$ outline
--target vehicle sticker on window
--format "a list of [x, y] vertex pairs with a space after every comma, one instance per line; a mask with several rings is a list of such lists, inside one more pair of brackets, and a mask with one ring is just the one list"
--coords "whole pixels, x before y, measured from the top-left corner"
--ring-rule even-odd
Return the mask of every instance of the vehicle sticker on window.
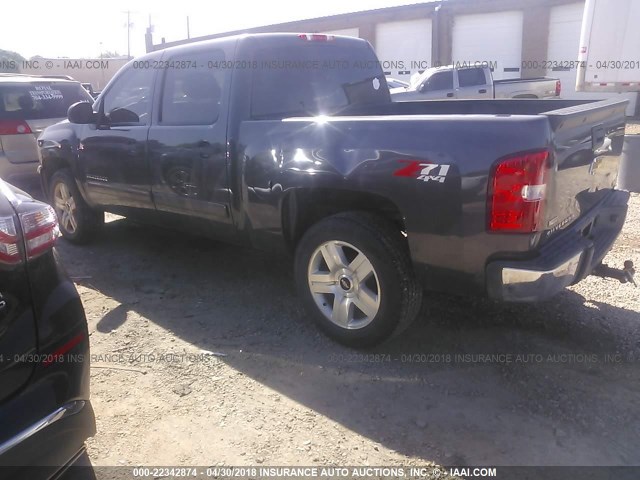
[[402, 160], [399, 162], [407, 163], [407, 165], [395, 171], [393, 175], [399, 177], [409, 177], [426, 182], [433, 181], [444, 183], [450, 167], [448, 164], [438, 164], [422, 161], [408, 161]]
[[379, 90], [380, 86], [380, 80], [378, 78], [374, 78], [373, 81], [373, 86], [374, 90]]
[[63, 100], [63, 96], [61, 90], [53, 89], [49, 86], [34, 86], [33, 90], [29, 90], [29, 94], [33, 100]]

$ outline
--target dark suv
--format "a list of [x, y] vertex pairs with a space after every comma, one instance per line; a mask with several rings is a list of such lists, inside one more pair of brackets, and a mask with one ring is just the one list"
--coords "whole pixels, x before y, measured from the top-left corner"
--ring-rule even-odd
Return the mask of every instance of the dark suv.
[[89, 399], [89, 340], [86, 318], [78, 293], [61, 266], [53, 245], [58, 235], [58, 225], [53, 209], [0, 179], [0, 479], [39, 479], [60, 478], [69, 465], [76, 465], [84, 458], [84, 441], [95, 433], [95, 419]]

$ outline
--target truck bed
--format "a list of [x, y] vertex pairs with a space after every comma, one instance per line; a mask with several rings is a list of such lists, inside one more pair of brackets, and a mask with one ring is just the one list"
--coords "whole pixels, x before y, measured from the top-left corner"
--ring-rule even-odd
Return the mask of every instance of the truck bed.
[[533, 77], [529, 78], [508, 79], [496, 80], [493, 81], [494, 84], [499, 84], [503, 85], [504, 84], [523, 83], [527, 83], [547, 81], [556, 81], [556, 78], [548, 77]]
[[590, 100], [551, 100], [529, 99], [495, 99], [483, 100], [463, 99], [461, 100], [441, 100], [395, 102], [379, 105], [354, 106], [341, 112], [335, 116], [368, 115], [464, 115], [468, 114], [485, 115], [560, 115], [572, 113], [578, 107], [587, 106], [587, 110], [607, 108], [611, 105], [624, 103], [627, 101], [613, 100], [598, 101]]
[[[354, 191], [366, 190], [388, 198], [403, 212], [413, 259], [417, 263], [427, 265], [431, 274], [443, 270], [431, 288], [446, 288], [448, 272], [452, 272], [451, 289], [455, 289], [463, 271], [468, 276], [469, 284], [484, 285], [478, 276], [490, 258], [501, 258], [501, 251], [511, 257], [528, 257], [588, 217], [593, 209], [603, 204], [614, 191], [624, 135], [626, 101], [522, 100], [454, 100], [405, 102], [350, 107], [320, 123], [312, 117], [291, 117], [283, 121], [247, 122], [240, 136], [239, 144], [250, 144], [253, 138], [268, 132], [269, 147], [287, 145], [283, 149], [284, 162], [279, 171], [296, 177], [292, 184], [299, 184], [307, 174], [296, 158], [308, 151], [307, 157], [319, 162], [307, 180], [317, 188], [331, 187]], [[530, 234], [487, 233], [487, 198], [491, 173], [497, 162], [517, 152], [549, 151], [549, 170], [546, 186], [545, 212], [541, 231]], [[395, 170], [411, 161], [450, 165], [445, 182], [407, 182], [396, 176]], [[248, 183], [264, 188], [258, 177], [247, 175]], [[287, 190], [286, 182], [281, 182], [283, 190]]]

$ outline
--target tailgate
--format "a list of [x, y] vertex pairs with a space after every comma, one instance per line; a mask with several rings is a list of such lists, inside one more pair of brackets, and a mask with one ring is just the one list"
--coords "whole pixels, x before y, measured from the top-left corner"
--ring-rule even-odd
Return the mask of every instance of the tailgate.
[[573, 223], [610, 194], [615, 187], [624, 138], [626, 100], [606, 100], [557, 110], [544, 113], [548, 118], [552, 132], [552, 148], [554, 159], [554, 168], [547, 185], [546, 230], [546, 240]]
[[33, 162], [38, 162], [37, 138], [45, 128], [66, 118], [69, 106], [79, 101], [85, 101], [92, 102], [91, 97], [78, 82], [67, 82], [38, 79], [28, 80], [22, 77], [20, 81], [0, 83], [0, 148], [7, 159], [13, 164]]

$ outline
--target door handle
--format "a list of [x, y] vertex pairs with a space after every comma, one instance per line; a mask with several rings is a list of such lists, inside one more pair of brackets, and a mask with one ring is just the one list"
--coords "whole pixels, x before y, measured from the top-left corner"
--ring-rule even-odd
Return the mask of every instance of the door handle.
[[211, 145], [208, 141], [204, 140], [200, 140], [197, 144], [197, 148], [201, 149], [199, 156], [203, 159], [206, 159], [210, 157], [210, 149]]
[[449, 98], [453, 97], [455, 95], [452, 93], [448, 93], [445, 95]]
[[485, 89], [480, 89], [478, 92], [482, 94], [486, 93], [488, 91]]

